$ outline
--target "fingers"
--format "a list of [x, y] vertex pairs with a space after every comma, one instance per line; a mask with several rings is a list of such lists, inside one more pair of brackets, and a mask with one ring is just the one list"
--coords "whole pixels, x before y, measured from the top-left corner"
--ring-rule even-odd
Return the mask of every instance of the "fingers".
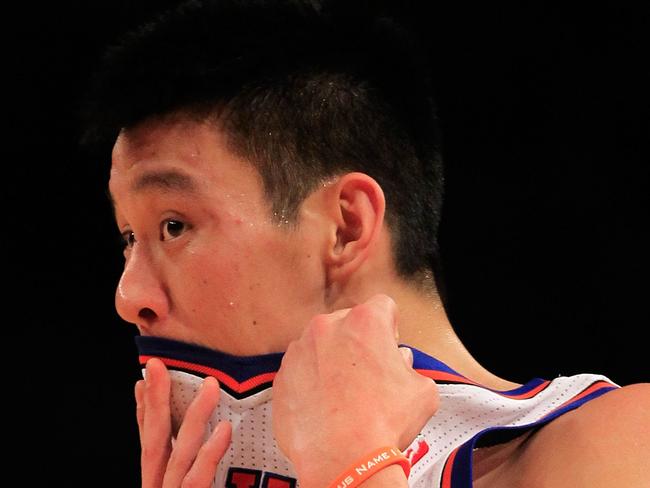
[[228, 421], [222, 421], [217, 426], [209, 438], [199, 451], [195, 461], [185, 478], [185, 482], [189, 486], [202, 486], [209, 487], [214, 479], [218, 464], [224, 455], [230, 443], [232, 426]]
[[[182, 485], [190, 471], [204, 442], [206, 427], [214, 410], [217, 405], [219, 397], [219, 386], [217, 380], [212, 377], [206, 377], [197, 395], [191, 403], [186, 412], [181, 426], [168, 464], [163, 487], [177, 488]], [[202, 476], [206, 470], [210, 471], [210, 466], [198, 466]], [[211, 449], [207, 448], [209, 452], [208, 457], [215, 454], [216, 447]], [[214, 477], [214, 469], [211, 476]], [[216, 469], [216, 465], [212, 467]]]
[[[364, 333], [368, 333], [378, 327], [384, 329], [392, 335], [395, 343], [399, 342], [399, 332], [397, 326], [397, 306], [394, 300], [387, 295], [379, 294], [373, 296], [365, 302], [353, 307], [349, 312], [346, 318], [350, 320], [357, 328], [364, 328]], [[370, 327], [370, 329], [365, 328]]]
[[365, 302], [356, 305], [350, 308], [338, 309], [327, 314], [323, 314], [313, 317], [308, 327], [303, 330], [302, 338], [307, 337], [312, 333], [314, 328], [322, 330], [329, 330], [331, 325], [344, 322], [348, 319], [358, 327], [364, 324], [382, 325], [389, 328], [394, 338], [395, 342], [399, 342], [398, 321], [398, 310], [395, 301], [387, 295], [383, 294], [376, 294]]
[[144, 405], [144, 410], [140, 409], [142, 427], [141, 428], [141, 456], [142, 484], [143, 488], [154, 488], [162, 486], [166, 468], [171, 449], [171, 421], [169, 400], [170, 396], [170, 376], [161, 360], [153, 358], [147, 362], [145, 375], [146, 379], [144, 388], [136, 387], [140, 390], [144, 390], [141, 405]]
[[368, 304], [379, 308], [388, 314], [394, 315], [396, 311], [397, 307], [395, 301], [389, 296], [385, 294], [375, 294], [365, 302]]
[[399, 342], [398, 317], [398, 310], [396, 302], [392, 298], [387, 295], [379, 294], [374, 296], [368, 301], [378, 307], [383, 313], [391, 327], [396, 342]]
[[406, 347], [402, 346], [404, 347], [399, 347], [399, 351], [403, 358], [406, 365], [409, 369], [413, 368], [413, 362], [414, 360], [412, 350], [408, 347]]
[[183, 486], [210, 487], [216, 474], [217, 466], [227, 449], [231, 438], [231, 425], [227, 422], [220, 422], [208, 439], [204, 442], [206, 427], [219, 400], [220, 391], [218, 381], [212, 377], [206, 377], [196, 397], [192, 402], [185, 413], [181, 427], [172, 448], [170, 401], [171, 379], [163, 362], [155, 358], [146, 362], [145, 379], [135, 383], [136, 414], [142, 450], [142, 488], [177, 488]]
[[136, 417], [138, 426], [140, 443], [142, 444], [143, 440], [144, 418], [145, 413], [144, 408], [144, 400], [145, 380], [138, 380], [135, 385], [136, 412]]

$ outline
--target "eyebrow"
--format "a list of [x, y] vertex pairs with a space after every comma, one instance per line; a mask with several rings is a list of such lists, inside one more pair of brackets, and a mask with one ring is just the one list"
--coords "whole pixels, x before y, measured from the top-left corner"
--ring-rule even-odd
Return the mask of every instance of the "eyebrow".
[[131, 191], [136, 192], [140, 192], [151, 189], [158, 190], [185, 193], [196, 193], [197, 186], [194, 180], [188, 175], [177, 170], [166, 170], [162, 171], [155, 171], [143, 173], [135, 180], [131, 186]]
[[[130, 190], [134, 192], [141, 192], [149, 190], [159, 190], [165, 192], [171, 192], [193, 194], [198, 193], [198, 187], [194, 179], [185, 173], [177, 170], [161, 170], [157, 171], [152, 171], [144, 173], [137, 178], [131, 185]], [[115, 201], [110, 191], [106, 192], [114, 211], [116, 206]]]

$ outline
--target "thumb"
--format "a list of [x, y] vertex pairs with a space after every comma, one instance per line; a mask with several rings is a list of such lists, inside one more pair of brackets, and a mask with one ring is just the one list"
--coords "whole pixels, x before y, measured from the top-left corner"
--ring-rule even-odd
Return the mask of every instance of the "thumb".
[[400, 352], [405, 363], [408, 368], [412, 368], [413, 366], [413, 354], [411, 349], [407, 347], [401, 346], [403, 347], [399, 347], [399, 352]]

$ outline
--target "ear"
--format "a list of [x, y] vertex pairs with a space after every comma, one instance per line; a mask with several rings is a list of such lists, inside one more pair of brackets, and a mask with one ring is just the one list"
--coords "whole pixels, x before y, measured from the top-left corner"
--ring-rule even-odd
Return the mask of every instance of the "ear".
[[352, 172], [341, 177], [331, 190], [328, 200], [328, 205], [335, 224], [332, 228], [333, 233], [330, 237], [330, 244], [327, 250], [326, 263], [328, 270], [328, 284], [336, 282], [343, 283], [366, 261], [377, 244], [383, 224], [385, 211], [385, 199], [382, 189], [374, 179], [364, 173]]

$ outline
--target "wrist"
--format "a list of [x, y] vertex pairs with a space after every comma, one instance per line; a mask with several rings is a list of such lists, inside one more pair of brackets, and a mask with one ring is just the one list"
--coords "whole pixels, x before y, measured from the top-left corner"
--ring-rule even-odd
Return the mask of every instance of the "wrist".
[[345, 438], [339, 437], [335, 440], [331, 436], [320, 436], [320, 442], [306, 444], [293, 451], [289, 457], [300, 480], [301, 487], [311, 488], [309, 487], [319, 488], [328, 487], [330, 483], [346, 469], [363, 457], [368, 455], [382, 446], [388, 446], [399, 447], [394, 436], [388, 435], [383, 431], [377, 435], [368, 435], [371, 433], [359, 431], [349, 432]]
[[398, 486], [406, 486], [406, 482], [410, 469], [410, 463], [397, 447], [386, 446], [368, 451], [363, 455], [350, 462], [349, 458], [344, 461], [340, 461], [335, 464], [323, 464], [319, 468], [313, 464], [310, 471], [306, 472], [297, 469], [301, 485], [306, 488], [355, 488], [361, 486], [367, 487]]
[[386, 467], [361, 483], [358, 488], [404, 488], [408, 487], [408, 479], [402, 467], [398, 464], [394, 464]]

